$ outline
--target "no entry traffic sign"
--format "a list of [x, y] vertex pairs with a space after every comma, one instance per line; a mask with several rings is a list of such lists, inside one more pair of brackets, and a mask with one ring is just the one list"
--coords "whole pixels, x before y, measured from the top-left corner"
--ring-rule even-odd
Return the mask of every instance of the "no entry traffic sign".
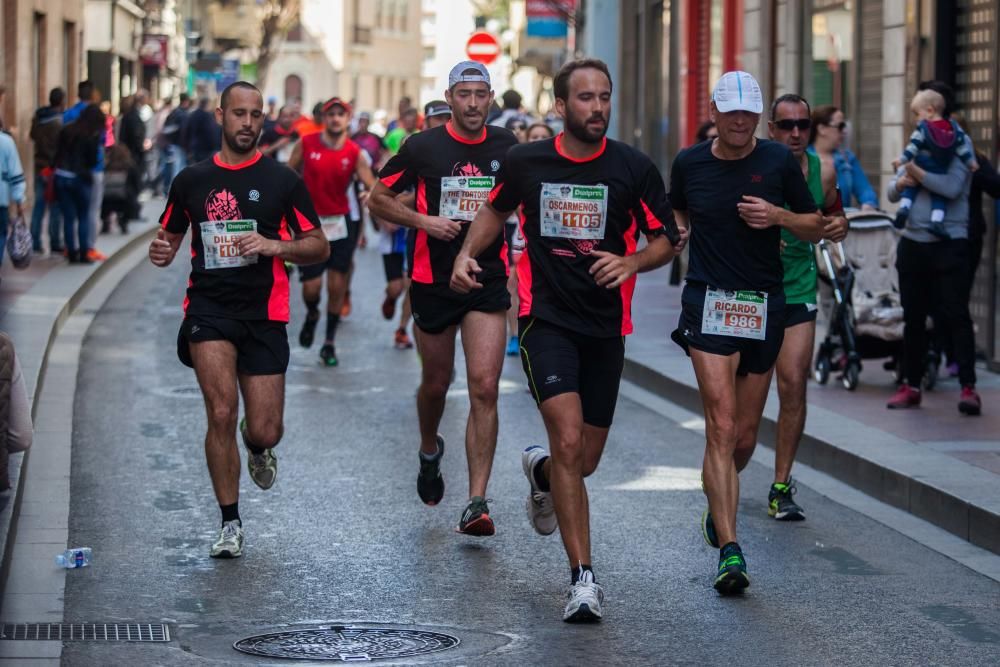
[[496, 61], [500, 53], [500, 44], [496, 37], [488, 32], [479, 31], [472, 34], [467, 42], [466, 49], [466, 53], [471, 60], [487, 65], [489, 65]]

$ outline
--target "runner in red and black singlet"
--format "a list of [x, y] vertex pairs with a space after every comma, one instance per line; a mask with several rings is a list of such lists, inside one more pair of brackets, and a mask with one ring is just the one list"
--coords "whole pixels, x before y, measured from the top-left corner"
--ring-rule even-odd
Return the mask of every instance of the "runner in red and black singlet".
[[[410, 136], [380, 172], [381, 179], [370, 196], [369, 208], [378, 219], [416, 229], [410, 293], [414, 320], [420, 331], [418, 343], [423, 362], [422, 379], [417, 398], [421, 443], [418, 494], [426, 504], [436, 505], [443, 496], [444, 484], [439, 467], [445, 441], [437, 433], [453, 371], [456, 332], [460, 323], [470, 388], [470, 412], [466, 438], [470, 499], [458, 527], [459, 532], [474, 535], [493, 535], [495, 528], [485, 499], [497, 438], [497, 391], [503, 360], [506, 309], [511, 305], [507, 288], [506, 248], [500, 229], [485, 245], [479, 259], [483, 270], [478, 277], [483, 288], [472, 294], [458, 294], [449, 288], [452, 265], [475, 215], [494, 186], [507, 150], [517, 142], [511, 131], [484, 125], [493, 96], [488, 70], [479, 63], [465, 61], [451, 69], [446, 99], [452, 110], [452, 119], [444, 126]], [[396, 196], [412, 186], [416, 188], [416, 211], [407, 208]]]
[[[522, 452], [522, 468], [531, 486], [526, 511], [537, 533], [549, 535], [559, 527], [571, 567], [571, 585], [563, 617], [567, 621], [593, 621], [602, 618], [603, 589], [597, 584], [591, 565], [588, 498], [584, 478], [594, 472], [600, 461], [613, 417], [624, 360], [624, 335], [631, 333], [630, 304], [637, 273], [652, 270], [668, 262], [683, 245], [661, 177], [650, 159], [628, 145], [605, 138], [611, 110], [611, 79], [606, 65], [600, 60], [577, 60], [566, 64], [553, 80], [557, 110], [565, 119], [566, 131], [553, 139], [518, 146], [509, 152], [498, 184], [476, 218], [455, 265], [451, 284], [457, 291], [474, 293], [482, 289], [475, 280], [482, 264], [474, 258], [502, 228], [510, 213], [523, 206], [522, 231], [526, 252], [517, 265], [520, 303], [519, 342], [524, 370], [548, 431], [551, 454], [537, 444]], [[646, 236], [647, 247], [636, 251], [640, 233]]]
[[171, 264], [189, 227], [192, 231], [192, 266], [177, 345], [180, 361], [194, 369], [206, 402], [208, 425], [205, 447], [209, 471], [222, 514], [222, 529], [209, 554], [219, 559], [242, 556], [243, 532], [238, 506], [240, 461], [235, 436], [241, 391], [247, 412], [239, 427], [247, 450], [250, 476], [258, 486], [267, 490], [275, 481], [277, 465], [273, 451], [283, 432], [284, 376], [290, 358], [285, 327], [289, 317], [289, 287], [284, 261], [307, 265], [324, 259], [330, 251], [304, 183], [294, 172], [265, 157], [255, 148], [263, 123], [263, 100], [259, 90], [247, 82], [238, 82], [224, 89], [216, 116], [224, 131], [221, 151], [212, 158], [184, 169], [173, 181], [157, 238], [149, 245], [151, 263], [162, 267]]
[[369, 190], [376, 181], [369, 163], [359, 146], [347, 137], [351, 110], [349, 104], [336, 97], [324, 103], [322, 114], [325, 128], [322, 132], [306, 136], [297, 144], [288, 163], [289, 167], [300, 171], [320, 217], [324, 234], [330, 244], [330, 257], [323, 263], [301, 267], [300, 274], [307, 314], [299, 339], [300, 344], [307, 348], [311, 346], [319, 316], [319, 305], [322, 289], [322, 276], [326, 272], [328, 297], [326, 335], [319, 355], [326, 366], [334, 366], [338, 364], [334, 343], [342, 308], [349, 284], [349, 277], [361, 223], [360, 216], [350, 214], [349, 190], [359, 178]]

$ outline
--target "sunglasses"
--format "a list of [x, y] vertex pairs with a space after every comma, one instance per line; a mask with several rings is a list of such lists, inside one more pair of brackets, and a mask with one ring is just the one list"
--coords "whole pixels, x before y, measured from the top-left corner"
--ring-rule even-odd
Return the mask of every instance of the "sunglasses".
[[774, 122], [775, 126], [781, 130], [786, 131], [791, 131], [796, 128], [802, 131], [809, 130], [812, 124], [811, 120], [807, 118], [803, 119], [783, 119]]
[[840, 131], [844, 131], [847, 126], [847, 122], [841, 122], [837, 124], [827, 123], [822, 123], [822, 124], [836, 129]]

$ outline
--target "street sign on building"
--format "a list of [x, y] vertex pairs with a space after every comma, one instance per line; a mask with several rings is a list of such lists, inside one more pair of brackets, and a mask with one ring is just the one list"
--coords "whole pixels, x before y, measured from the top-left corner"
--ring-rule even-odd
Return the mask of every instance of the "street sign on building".
[[489, 65], [495, 62], [500, 54], [501, 48], [500, 44], [497, 38], [490, 33], [483, 31], [479, 31], [472, 34], [467, 43], [466, 48], [466, 53], [470, 60], [481, 63], [485, 65]]
[[568, 20], [576, 8], [576, 0], [527, 0], [526, 7], [526, 33], [528, 37], [551, 38], [566, 38], [568, 34]]

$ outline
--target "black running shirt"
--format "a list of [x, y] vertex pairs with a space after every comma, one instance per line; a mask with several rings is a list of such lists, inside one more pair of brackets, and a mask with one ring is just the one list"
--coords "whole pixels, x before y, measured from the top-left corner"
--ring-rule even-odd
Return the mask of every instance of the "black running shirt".
[[272, 160], [264, 159], [258, 151], [254, 157], [239, 165], [228, 165], [220, 161], [218, 155], [182, 170], [172, 183], [165, 210], [160, 219], [160, 226], [170, 233], [183, 234], [192, 227], [192, 267], [184, 307], [185, 314], [197, 314], [242, 320], [267, 320], [287, 322], [289, 318], [289, 283], [283, 260], [279, 258], [258, 257], [255, 263], [233, 267], [226, 266], [242, 260], [233, 253], [232, 237], [251, 228], [254, 220], [258, 234], [270, 239], [291, 240], [293, 232], [297, 235], [319, 227], [319, 221], [304, 183], [294, 171]]
[[661, 176], [649, 158], [624, 143], [605, 139], [595, 156], [579, 161], [561, 151], [561, 134], [555, 138], [517, 146], [509, 152], [502, 171], [501, 182], [490, 195], [490, 205], [504, 217], [523, 204], [522, 233], [527, 247], [517, 266], [521, 317], [532, 316], [594, 337], [615, 337], [632, 333], [631, 300], [635, 284], [634, 275], [617, 290], [599, 286], [589, 271], [596, 260], [591, 253], [597, 249], [625, 257], [635, 252], [640, 232], [649, 235], [665, 234], [673, 244], [680, 239]]
[[[380, 181], [398, 194], [412, 187], [416, 189], [416, 209], [421, 214], [446, 217], [464, 223], [470, 223], [496, 183], [507, 151], [518, 142], [508, 129], [486, 125], [479, 139], [471, 142], [457, 135], [449, 121], [446, 125], [411, 135], [380, 172]], [[448, 286], [450, 282], [454, 263], [468, 231], [468, 224], [463, 224], [461, 232], [450, 242], [432, 238], [423, 230], [416, 230], [411, 266], [413, 282]], [[476, 259], [483, 270], [478, 279], [482, 282], [506, 277], [508, 260], [505, 240], [502, 232]]]
[[777, 293], [783, 291], [783, 270], [780, 252], [780, 228], [776, 225], [763, 230], [752, 229], [739, 215], [737, 207], [744, 194], [759, 197], [778, 207], [788, 206], [791, 211], [800, 214], [817, 212], [817, 207], [799, 165], [788, 147], [778, 142], [758, 139], [756, 147], [748, 156], [738, 160], [722, 160], [711, 154], [712, 141], [703, 142], [680, 152], [675, 159], [670, 174], [671, 188], [669, 196], [674, 209], [687, 212], [691, 226], [689, 267], [686, 280], [725, 290], [751, 290]]

